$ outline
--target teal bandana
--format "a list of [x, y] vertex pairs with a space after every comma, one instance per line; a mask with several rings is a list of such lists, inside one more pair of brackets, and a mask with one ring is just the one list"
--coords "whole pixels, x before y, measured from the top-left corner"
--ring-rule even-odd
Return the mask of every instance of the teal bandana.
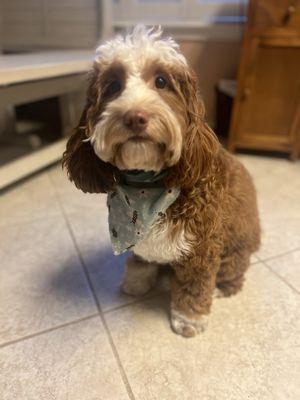
[[154, 172], [147, 172], [140, 171], [136, 172], [130, 172], [122, 173], [123, 183], [116, 186], [114, 190], [108, 193], [107, 202], [109, 213], [109, 227], [112, 246], [115, 255], [119, 255], [131, 248], [146, 237], [154, 223], [160, 218], [163, 218], [167, 209], [179, 196], [180, 190], [176, 188], [170, 189], [166, 189], [163, 185], [162, 180], [166, 173], [155, 174]]

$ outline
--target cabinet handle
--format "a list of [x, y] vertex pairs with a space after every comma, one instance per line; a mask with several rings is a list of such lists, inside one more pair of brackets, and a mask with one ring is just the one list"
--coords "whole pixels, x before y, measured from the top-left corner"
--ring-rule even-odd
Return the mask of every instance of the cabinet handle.
[[242, 93], [241, 99], [242, 101], [246, 100], [249, 96], [251, 92], [249, 88], [244, 88], [243, 92]]
[[291, 5], [287, 8], [287, 9], [285, 14], [283, 18], [283, 24], [287, 24], [289, 23], [292, 16], [295, 12], [296, 10], [295, 6]]

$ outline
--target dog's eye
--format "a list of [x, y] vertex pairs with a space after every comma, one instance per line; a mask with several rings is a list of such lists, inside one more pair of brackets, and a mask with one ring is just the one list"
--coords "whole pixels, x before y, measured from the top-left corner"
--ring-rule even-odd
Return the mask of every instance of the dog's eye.
[[156, 88], [161, 89], [166, 88], [164, 87], [168, 84], [167, 83], [166, 79], [161, 76], [157, 76], [155, 80], [155, 84]]
[[117, 80], [113, 80], [115, 81], [110, 82], [106, 88], [105, 92], [105, 96], [111, 96], [121, 91], [122, 87], [121, 82]]

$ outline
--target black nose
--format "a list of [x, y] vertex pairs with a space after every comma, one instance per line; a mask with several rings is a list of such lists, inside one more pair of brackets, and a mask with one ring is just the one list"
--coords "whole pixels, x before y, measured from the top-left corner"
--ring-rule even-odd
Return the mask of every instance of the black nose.
[[145, 130], [147, 126], [149, 121], [149, 117], [147, 113], [145, 111], [137, 110], [131, 110], [127, 112], [126, 112], [123, 119], [124, 123], [124, 125], [136, 133], [141, 132]]

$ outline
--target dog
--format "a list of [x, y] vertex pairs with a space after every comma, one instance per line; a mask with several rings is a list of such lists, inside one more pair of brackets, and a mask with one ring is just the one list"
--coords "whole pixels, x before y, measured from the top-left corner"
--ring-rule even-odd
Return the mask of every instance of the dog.
[[[99, 193], [107, 192], [109, 209], [115, 199], [124, 197], [119, 216], [128, 219], [126, 229], [145, 229], [141, 238], [125, 245], [133, 254], [127, 259], [123, 290], [130, 295], [142, 295], [149, 291], [155, 283], [159, 268], [164, 265], [170, 265], [173, 272], [171, 282], [171, 326], [174, 332], [185, 337], [192, 337], [205, 329], [212, 302], [216, 288], [219, 295], [228, 296], [235, 294], [242, 288], [245, 273], [250, 263], [250, 255], [258, 250], [260, 242], [260, 228], [255, 189], [251, 177], [239, 160], [224, 149], [205, 121], [205, 111], [199, 92], [196, 77], [173, 38], [163, 38], [161, 29], [136, 26], [131, 34], [110, 40], [98, 48], [90, 78], [86, 104], [78, 125], [68, 142], [63, 158], [63, 165], [67, 170], [69, 178], [82, 192]], [[142, 195], [145, 190], [151, 194], [153, 190], [159, 191], [160, 208], [155, 202], [155, 210], [149, 217]], [[139, 223], [139, 212], [130, 208], [130, 200], [123, 188], [133, 190], [133, 199], [138, 194], [141, 207], [147, 215], [143, 223]], [[117, 229], [110, 226], [112, 239], [119, 240]], [[134, 230], [133, 236], [142, 233]], [[139, 177], [145, 173], [146, 179]], [[126, 212], [126, 202], [129, 208]]]

